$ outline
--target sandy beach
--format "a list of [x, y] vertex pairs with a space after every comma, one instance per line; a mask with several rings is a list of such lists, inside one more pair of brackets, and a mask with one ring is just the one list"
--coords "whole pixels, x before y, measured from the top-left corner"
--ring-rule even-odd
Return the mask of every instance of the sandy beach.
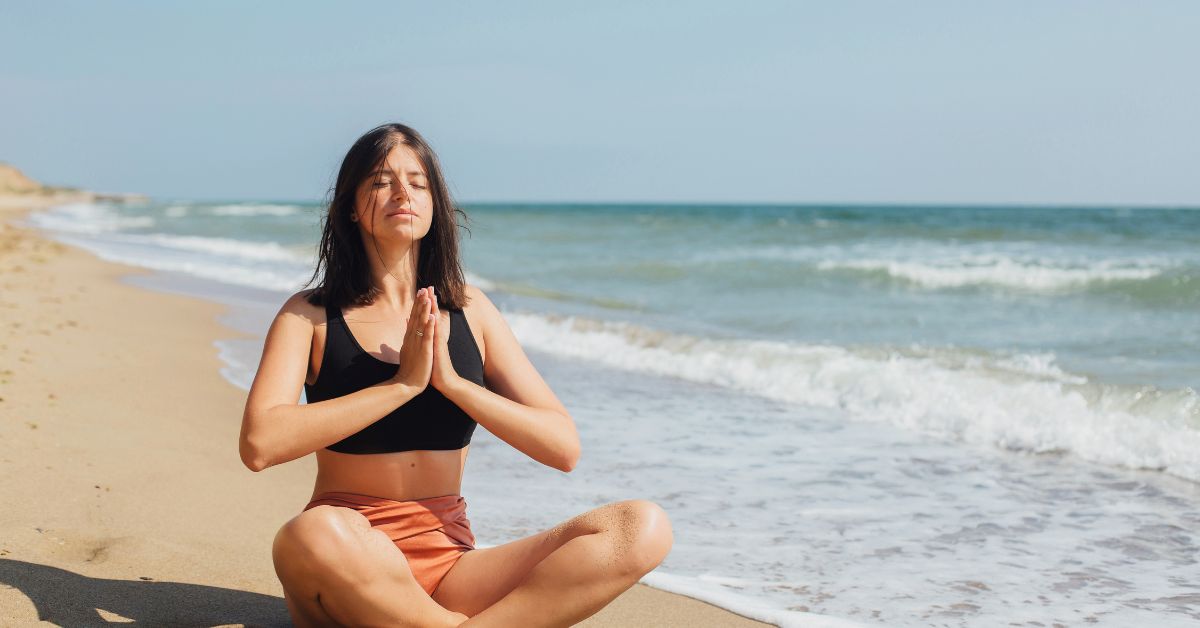
[[[214, 340], [236, 334], [215, 322], [223, 306], [192, 298], [152, 292], [122, 282], [122, 277], [150, 271], [113, 264], [13, 225], [28, 210], [57, 200], [9, 198], [0, 203], [0, 471], [0, 610], [0, 624], [84, 626], [130, 621], [153, 626], [278, 626], [290, 624], [268, 551], [276, 529], [308, 501], [316, 468], [312, 457], [253, 474], [240, 463], [236, 444], [245, 393], [223, 379]], [[703, 602], [638, 585], [581, 626], [739, 626], [762, 625]]]

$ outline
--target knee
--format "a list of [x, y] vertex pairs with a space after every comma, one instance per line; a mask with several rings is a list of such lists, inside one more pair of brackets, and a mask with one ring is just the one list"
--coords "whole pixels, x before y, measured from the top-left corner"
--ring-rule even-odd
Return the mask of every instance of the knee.
[[646, 500], [629, 500], [617, 504], [617, 528], [615, 537], [619, 546], [619, 557], [620, 571], [627, 575], [635, 574], [639, 577], [653, 570], [663, 561], [673, 545], [673, 532], [667, 513], [656, 503]]
[[360, 545], [359, 540], [363, 532], [370, 529], [370, 525], [364, 516], [350, 509], [327, 506], [317, 506], [298, 515], [286, 523], [276, 534], [272, 548], [273, 560], [280, 577], [292, 565], [308, 569], [339, 564]]

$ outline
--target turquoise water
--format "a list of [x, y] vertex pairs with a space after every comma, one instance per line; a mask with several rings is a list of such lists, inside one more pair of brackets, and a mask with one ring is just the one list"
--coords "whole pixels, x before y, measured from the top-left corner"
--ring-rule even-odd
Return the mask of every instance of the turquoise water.
[[595, 315], [653, 321], [698, 334], [860, 345], [955, 347], [1001, 352], [1053, 352], [1060, 366], [1107, 381], [1182, 387], [1200, 382], [1200, 363], [1194, 358], [1200, 335], [1200, 211], [886, 207], [880, 208], [640, 206], [530, 207], [491, 205], [471, 207], [479, 237], [468, 241], [468, 264], [489, 269], [487, 279], [513, 292], [596, 306]]
[[[1200, 519], [1200, 211], [1190, 209], [1072, 208], [473, 204], [462, 247], [469, 280], [487, 292], [580, 425], [585, 457], [570, 476], [550, 474], [485, 432], [473, 444], [465, 490], [484, 542], [510, 541], [608, 500], [647, 496], [665, 506], [676, 527], [676, 548], [649, 582], [784, 624], [804, 625], [815, 613], [871, 625], [977, 625], [998, 620], [1183, 625], [1200, 618], [1194, 532]], [[32, 223], [108, 258], [162, 270], [165, 290], [186, 284], [214, 299], [235, 299], [249, 330], [262, 334], [272, 312], [310, 275], [321, 210], [317, 204], [154, 202], [141, 205], [74, 205], [36, 214]], [[228, 378], [246, 387], [256, 367], [261, 340], [221, 343]], [[507, 501], [515, 480], [539, 498], [521, 515]]]

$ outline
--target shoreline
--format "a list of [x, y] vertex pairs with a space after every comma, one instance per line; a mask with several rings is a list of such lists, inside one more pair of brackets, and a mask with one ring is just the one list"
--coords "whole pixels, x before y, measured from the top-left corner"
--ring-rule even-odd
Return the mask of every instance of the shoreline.
[[[152, 290], [122, 280], [131, 275], [156, 275], [156, 271], [101, 260], [91, 253], [50, 239], [34, 230], [12, 226], [30, 211], [88, 197], [0, 198], [0, 304], [5, 330], [0, 347], [0, 436], [6, 445], [0, 466], [21, 481], [5, 483], [0, 501], [25, 505], [0, 514], [0, 593], [0, 619], [31, 624], [40, 619], [68, 625], [130, 619], [149, 624], [287, 625], [287, 614], [270, 559], [270, 543], [276, 530], [307, 501], [316, 464], [312, 456], [253, 475], [237, 457], [236, 442], [245, 392], [222, 377], [217, 342], [246, 336], [217, 322], [229, 308], [209, 300]], [[707, 603], [639, 583], [580, 626], [677, 625], [767, 626]]]

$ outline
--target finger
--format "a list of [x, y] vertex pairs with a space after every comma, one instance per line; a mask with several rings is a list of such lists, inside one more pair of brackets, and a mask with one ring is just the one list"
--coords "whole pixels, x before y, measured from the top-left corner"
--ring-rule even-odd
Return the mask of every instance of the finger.
[[422, 291], [418, 290], [414, 296], [414, 300], [411, 307], [410, 312], [410, 318], [409, 316], [410, 323], [414, 321], [417, 314], [422, 301]]
[[434, 300], [431, 288], [426, 292], [425, 322], [425, 339], [428, 344], [432, 346], [433, 341], [436, 330], [436, 317], [434, 313]]
[[443, 344], [441, 337], [445, 332], [445, 326], [442, 321], [440, 314], [440, 306], [435, 292], [434, 294], [432, 303], [434, 322], [435, 320], [435, 337], [437, 338], [438, 342], [437, 350], [440, 351]]
[[409, 332], [415, 335], [419, 331], [423, 332], [423, 328], [421, 312], [424, 305], [424, 290], [417, 291], [412, 308], [411, 314], [408, 321]]

